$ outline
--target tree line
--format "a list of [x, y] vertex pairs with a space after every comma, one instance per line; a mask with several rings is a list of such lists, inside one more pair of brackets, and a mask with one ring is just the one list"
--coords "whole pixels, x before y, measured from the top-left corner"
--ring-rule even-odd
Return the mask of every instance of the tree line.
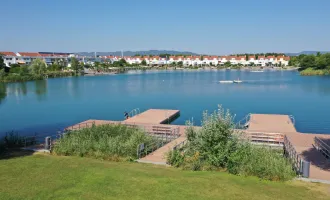
[[292, 57], [291, 58], [288, 65], [300, 67], [301, 70], [304, 70], [309, 68], [317, 70], [330, 70], [330, 53], [321, 54], [319, 51], [316, 55], [308, 55], [302, 54], [298, 56]]

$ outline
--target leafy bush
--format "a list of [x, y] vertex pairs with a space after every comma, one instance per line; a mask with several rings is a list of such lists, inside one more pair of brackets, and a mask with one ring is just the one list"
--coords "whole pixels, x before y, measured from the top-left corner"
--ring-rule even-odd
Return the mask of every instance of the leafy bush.
[[201, 129], [196, 129], [191, 127], [186, 130], [186, 135], [188, 141], [182, 152], [176, 150], [169, 152], [167, 159], [168, 163], [176, 167], [181, 167], [185, 169], [196, 170], [212, 170], [216, 169], [221, 170], [225, 170], [233, 174], [249, 176], [257, 176], [257, 177], [269, 180], [290, 180], [294, 175], [291, 164], [281, 154], [276, 151], [266, 147], [254, 146], [245, 140], [243, 135], [234, 130], [233, 117], [228, 110], [225, 112], [220, 106], [218, 111], [211, 114], [204, 112]]
[[0, 157], [6, 150], [5, 142], [2, 140], [0, 140]]
[[142, 131], [138, 129], [132, 128], [122, 125], [101, 125], [70, 132], [66, 134], [54, 144], [53, 153], [60, 155], [68, 155], [93, 157], [98, 158], [117, 161], [118, 160], [129, 160], [137, 158], [137, 146], [142, 143], [151, 144], [154, 140], [154, 138], [146, 134]]
[[17, 133], [13, 131], [8, 133], [7, 133], [5, 137], [4, 136], [4, 140], [5, 146], [7, 146], [9, 148], [23, 147], [24, 145], [24, 137], [21, 136]]
[[303, 70], [299, 73], [302, 75], [305, 76], [311, 76], [316, 75], [321, 76], [326, 75], [330, 75], [330, 70], [328, 69], [320, 69], [308, 68]]

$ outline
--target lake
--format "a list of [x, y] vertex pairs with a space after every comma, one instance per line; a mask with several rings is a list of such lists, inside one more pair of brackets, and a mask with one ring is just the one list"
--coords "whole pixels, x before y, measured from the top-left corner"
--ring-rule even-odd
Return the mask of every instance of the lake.
[[[36, 133], [46, 135], [74, 124], [89, 119], [124, 120], [123, 112], [138, 108], [142, 111], [152, 108], [167, 109], [177, 109], [181, 111], [181, 116], [172, 124], [184, 124], [186, 120], [193, 120], [195, 124], [200, 125], [203, 110], [215, 111], [220, 104], [237, 116], [234, 118], [238, 121], [249, 113], [272, 114], [286, 114], [295, 116], [297, 130], [301, 132], [314, 133], [330, 133], [330, 77], [301, 77], [297, 71], [266, 71], [262, 73], [255, 73], [247, 71], [221, 70], [183, 70], [181, 71], [130, 71], [124, 74], [101, 76], [89, 76], [47, 79], [49, 80], [4, 84], [0, 85], [0, 132], [3, 136], [6, 131], [15, 130], [23, 134], [31, 134]], [[231, 80], [241, 78], [245, 83], [237, 84], [220, 84], [219, 80]]]

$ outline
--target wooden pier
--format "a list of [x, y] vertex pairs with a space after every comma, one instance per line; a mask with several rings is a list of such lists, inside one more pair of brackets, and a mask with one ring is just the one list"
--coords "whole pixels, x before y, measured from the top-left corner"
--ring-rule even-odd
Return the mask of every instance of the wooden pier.
[[[251, 114], [247, 123], [248, 127], [243, 131], [251, 142], [264, 144], [270, 141], [269, 145], [283, 144], [284, 137], [291, 143], [298, 155], [300, 157], [306, 161], [310, 162], [309, 179], [330, 180], [330, 161], [315, 148], [314, 139], [318, 137], [330, 146], [330, 135], [324, 134], [309, 134], [297, 132], [294, 124], [294, 120], [291, 116], [287, 115], [255, 114]], [[121, 124], [132, 125], [141, 127], [145, 127], [145, 130], [154, 130], [156, 127], [157, 131], [161, 125], [163, 130], [166, 126], [171, 129], [177, 129], [180, 136], [167, 144], [144, 157], [138, 160], [138, 162], [161, 164], [166, 164], [166, 160], [165, 156], [168, 151], [172, 150], [174, 146], [186, 140], [185, 133], [186, 126], [169, 125], [170, 122], [180, 114], [179, 110], [169, 110], [151, 109], [136, 115], [126, 120], [122, 121], [93, 120], [89, 120], [67, 128], [67, 130], [74, 130], [82, 128], [87, 128], [93, 125], [114, 124]]]
[[288, 115], [280, 115], [258, 114], [251, 114], [246, 133], [249, 134], [253, 133], [262, 135], [263, 134], [281, 134], [286, 137], [293, 146], [298, 156], [302, 159], [306, 161], [310, 162], [310, 171], [309, 178], [313, 179], [326, 180], [330, 180], [330, 160], [328, 159], [320, 152], [315, 148], [315, 144], [314, 140], [316, 136], [330, 146], [330, 135], [326, 134], [313, 134], [303, 133], [297, 132], [294, 123], [294, 119]]
[[126, 120], [125, 121], [125, 122], [130, 123], [139, 123], [158, 124], [168, 124], [174, 119], [179, 116], [180, 112], [179, 110], [169, 110], [153, 109], [149, 109], [149, 110], [134, 116]]

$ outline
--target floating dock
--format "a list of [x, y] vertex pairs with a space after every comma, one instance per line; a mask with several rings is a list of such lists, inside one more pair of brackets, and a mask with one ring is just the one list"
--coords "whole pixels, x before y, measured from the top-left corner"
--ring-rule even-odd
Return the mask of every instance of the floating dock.
[[330, 135], [326, 134], [313, 134], [303, 133], [297, 132], [294, 124], [294, 120], [291, 116], [287, 115], [260, 114], [259, 114], [251, 114], [250, 119], [248, 123], [248, 127], [245, 131], [247, 134], [252, 133], [262, 136], [264, 134], [281, 134], [287, 138], [287, 139], [292, 145], [294, 149], [299, 156], [306, 161], [310, 162], [309, 178], [317, 180], [326, 180], [330, 181], [330, 159], [328, 158], [315, 148], [315, 138], [317, 137], [330, 147]]
[[251, 114], [248, 126], [248, 130], [250, 131], [271, 132], [275, 133], [276, 132], [285, 133], [292, 132], [296, 132], [296, 130], [293, 122], [289, 115], [284, 115], [264, 114]]
[[153, 109], [149, 109], [149, 110], [134, 116], [124, 121], [124, 122], [129, 123], [138, 123], [157, 124], [168, 124], [180, 115], [180, 111], [178, 110], [171, 110]]
[[[315, 138], [317, 137], [330, 147], [330, 135], [324, 134], [306, 134], [297, 132], [294, 119], [291, 115], [257, 114], [251, 114], [247, 123], [247, 128], [243, 132], [250, 136], [250, 140], [260, 140], [261, 142], [268, 141], [272, 141], [283, 144], [284, 137], [291, 143], [297, 155], [306, 161], [310, 162], [309, 179], [326, 180], [330, 181], [330, 160], [325, 157], [315, 146]], [[138, 162], [161, 164], [166, 164], [165, 154], [178, 144], [186, 140], [185, 133], [186, 126], [168, 125], [171, 121], [180, 115], [180, 110], [171, 110], [151, 109], [136, 115], [126, 120], [122, 121], [93, 120], [89, 120], [67, 128], [68, 130], [72, 130], [91, 127], [92, 125], [115, 124], [122, 124], [144, 126], [145, 128], [157, 126], [164, 126], [173, 129], [177, 129], [180, 136], [167, 144], [144, 157], [138, 160]]]

